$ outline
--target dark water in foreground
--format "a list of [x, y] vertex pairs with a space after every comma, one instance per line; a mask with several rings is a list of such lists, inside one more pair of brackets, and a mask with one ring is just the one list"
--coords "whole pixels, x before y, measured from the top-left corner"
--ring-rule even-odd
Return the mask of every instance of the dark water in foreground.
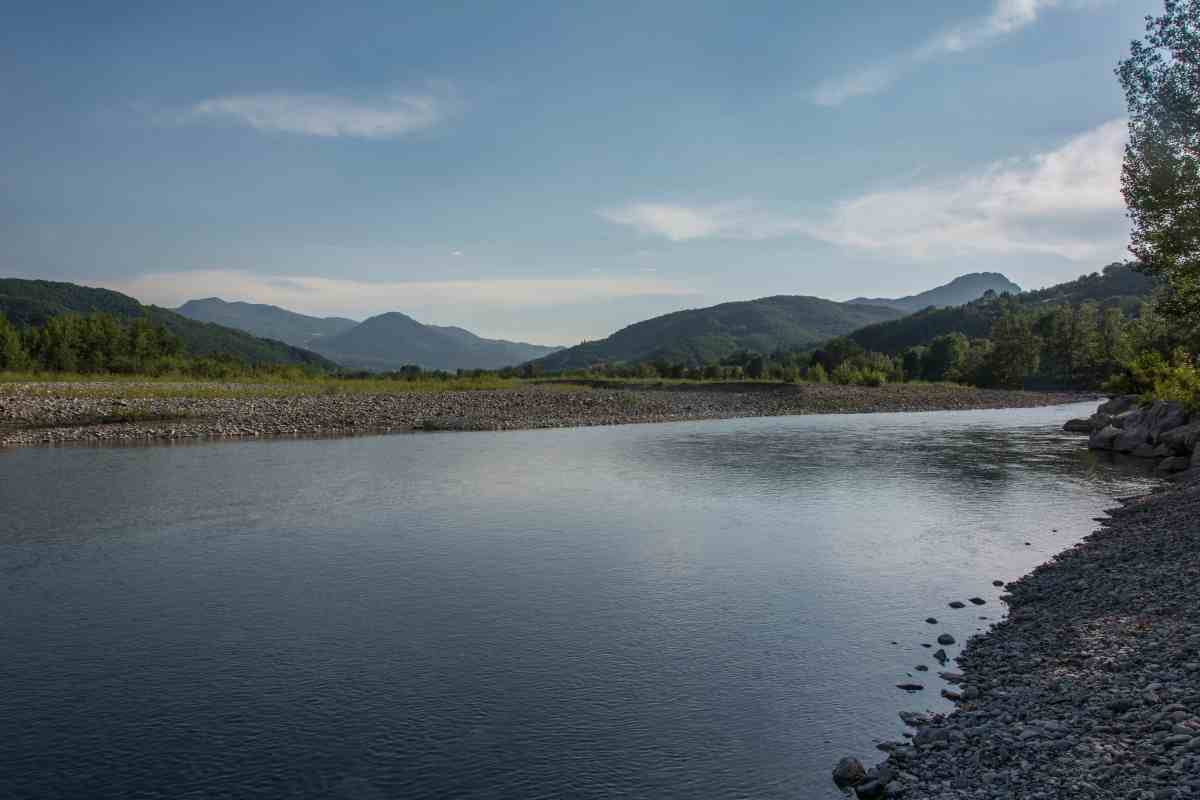
[[[806, 798], [830, 796], [829, 769], [845, 753], [875, 761], [874, 740], [899, 735], [898, 709], [942, 707], [939, 679], [925, 673], [926, 692], [911, 697], [893, 688], [919, 662], [937, 668], [921, 645], [945, 629], [961, 640], [1000, 614], [992, 578], [1012, 579], [1087, 533], [1112, 497], [1146, 486], [1145, 468], [1100, 462], [1057, 426], [1086, 408], [785, 418], [530, 432], [450, 434], [115, 449], [28, 449], [0, 453], [0, 797], [693, 798]], [[947, 600], [985, 596], [988, 605], [951, 612]]]

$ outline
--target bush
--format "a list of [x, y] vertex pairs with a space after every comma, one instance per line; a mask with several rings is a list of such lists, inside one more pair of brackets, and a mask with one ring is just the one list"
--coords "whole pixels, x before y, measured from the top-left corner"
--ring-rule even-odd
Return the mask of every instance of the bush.
[[1143, 401], [1165, 400], [1175, 402], [1191, 410], [1200, 410], [1200, 374], [1190, 354], [1180, 348], [1174, 351], [1169, 362], [1158, 352], [1152, 351], [1141, 353], [1126, 366], [1122, 373], [1104, 384], [1106, 389], [1116, 394], [1138, 394]]

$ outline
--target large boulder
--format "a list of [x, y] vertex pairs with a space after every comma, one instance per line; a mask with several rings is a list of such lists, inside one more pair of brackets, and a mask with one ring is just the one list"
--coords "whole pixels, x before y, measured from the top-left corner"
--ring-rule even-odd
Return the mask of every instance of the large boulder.
[[1085, 433], [1091, 433], [1102, 429], [1111, 423], [1112, 418], [1109, 414], [1097, 413], [1086, 419], [1080, 418], [1072, 419], [1064, 424], [1063, 430], [1068, 432]]
[[1134, 457], [1148, 459], [1159, 457], [1156, 446], [1146, 442], [1141, 444], [1128, 453]]
[[1140, 409], [1135, 408], [1123, 412], [1112, 417], [1110, 423], [1115, 427], [1122, 429], [1138, 426], [1142, 422], [1144, 415], [1144, 411]]
[[1136, 396], [1132, 395], [1119, 395], [1111, 398], [1100, 406], [1098, 410], [1100, 413], [1112, 416], [1120, 414], [1136, 406], [1137, 402]]
[[1173, 428], [1160, 433], [1158, 437], [1158, 442], [1169, 447], [1176, 455], [1184, 455], [1194, 452], [1197, 444], [1200, 439], [1200, 419], [1191, 423]]
[[1114, 426], [1110, 425], [1102, 429], [1091, 434], [1089, 438], [1088, 445], [1089, 449], [1102, 450], [1112, 450], [1117, 437], [1121, 435], [1122, 431]]
[[1173, 456], [1162, 460], [1157, 466], [1157, 471], [1164, 473], [1171, 473], [1180, 472], [1188, 469], [1190, 465], [1191, 461], [1188, 457], [1180, 456]]
[[1141, 445], [1150, 442], [1151, 431], [1150, 426], [1143, 424], [1124, 427], [1113, 441], [1113, 449], [1122, 453], [1132, 453]]
[[1186, 424], [1188, 420], [1188, 413], [1184, 408], [1175, 403], [1164, 401], [1156, 401], [1146, 410], [1142, 422], [1149, 430], [1151, 441], [1157, 441], [1157, 437], [1163, 433]]
[[845, 757], [838, 762], [833, 771], [833, 781], [840, 787], [859, 785], [866, 777], [866, 772], [862, 764], [858, 759], [851, 757]]

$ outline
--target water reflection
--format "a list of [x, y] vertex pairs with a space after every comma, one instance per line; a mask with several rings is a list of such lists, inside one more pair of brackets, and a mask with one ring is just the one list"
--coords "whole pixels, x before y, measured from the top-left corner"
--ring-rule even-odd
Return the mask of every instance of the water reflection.
[[[1089, 531], [1092, 515], [1147, 483], [1144, 469], [1098, 461], [1056, 428], [1081, 408], [1030, 411], [769, 419], [600, 429], [233, 443], [164, 448], [22, 450], [0, 454], [0, 594], [5, 600], [0, 630], [0, 796], [332, 796], [821, 797], [830, 794], [828, 768], [842, 754], [872, 758], [872, 738], [899, 734], [898, 709], [944, 706], [934, 690], [908, 697], [892, 687], [928, 657], [931, 612], [960, 640], [999, 614], [991, 579], [1015, 577]], [[944, 603], [975, 594], [989, 605], [954, 615]]]

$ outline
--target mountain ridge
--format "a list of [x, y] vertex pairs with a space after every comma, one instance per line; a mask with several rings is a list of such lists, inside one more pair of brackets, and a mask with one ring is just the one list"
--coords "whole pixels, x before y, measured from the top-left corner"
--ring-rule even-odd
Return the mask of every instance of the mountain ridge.
[[334, 336], [360, 323], [355, 320], [338, 317], [317, 317], [300, 314], [275, 305], [251, 303], [242, 301], [228, 301], [216, 296], [189, 300], [174, 310], [182, 315], [199, 321], [210, 322], [245, 331], [257, 336], [274, 339], [299, 347], [308, 347], [312, 340], [321, 337]]
[[851, 304], [883, 306], [897, 309], [911, 314], [932, 306], [937, 307], [960, 306], [980, 298], [988, 291], [993, 291], [998, 294], [1009, 293], [1016, 294], [1022, 292], [1022, 288], [1001, 273], [993, 272], [975, 272], [961, 275], [944, 284], [916, 294], [898, 298], [874, 298], [860, 297], [845, 301]]
[[310, 349], [346, 367], [376, 371], [394, 370], [411, 365], [440, 370], [475, 369], [495, 369], [520, 364], [556, 351], [560, 348], [481, 337], [462, 327], [426, 325], [398, 311], [386, 312], [361, 321], [340, 317], [318, 317], [301, 314], [278, 306], [225, 300], [214, 297], [187, 301], [176, 310], [190, 318], [216, 321], [257, 335], [276, 334], [280, 340]]
[[899, 318], [903, 312], [885, 307], [844, 303], [810, 296], [777, 295], [754, 300], [729, 302], [703, 308], [678, 311], [634, 323], [601, 340], [586, 342], [540, 359], [536, 362], [547, 371], [582, 369], [601, 363], [629, 363], [658, 360], [695, 366], [719, 360], [742, 350], [766, 353], [781, 349], [795, 349], [812, 346], [869, 324]]

